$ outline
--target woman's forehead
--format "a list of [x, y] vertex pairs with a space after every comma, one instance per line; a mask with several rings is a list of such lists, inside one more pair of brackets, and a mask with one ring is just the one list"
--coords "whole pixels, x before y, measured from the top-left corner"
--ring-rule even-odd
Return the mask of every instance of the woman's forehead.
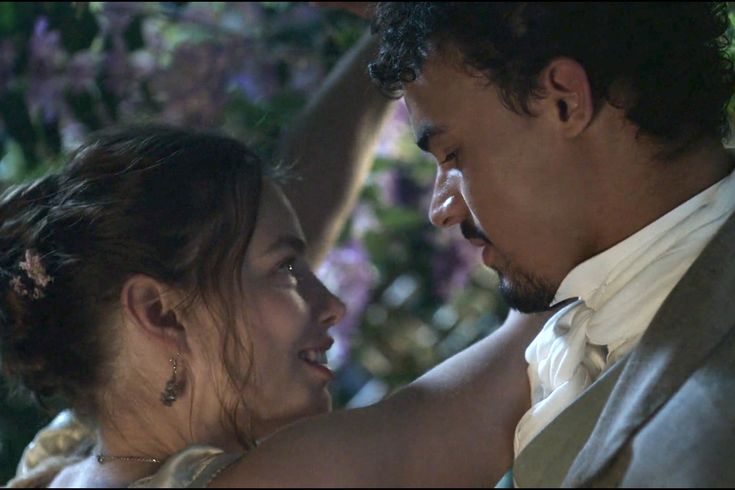
[[272, 182], [264, 181], [259, 210], [251, 246], [254, 252], [260, 254], [272, 247], [273, 243], [284, 237], [295, 238], [305, 242], [304, 235], [298, 218], [290, 202], [280, 187]]

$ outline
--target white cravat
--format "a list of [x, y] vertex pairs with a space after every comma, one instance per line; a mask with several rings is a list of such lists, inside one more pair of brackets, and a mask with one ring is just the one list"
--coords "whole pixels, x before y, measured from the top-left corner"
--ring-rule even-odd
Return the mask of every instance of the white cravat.
[[618, 244], [578, 265], [567, 276], [559, 287], [553, 304], [571, 298], [579, 298], [551, 317], [526, 350], [532, 401], [532, 407], [521, 419], [516, 429], [514, 449], [516, 458], [525, 446], [610, 366], [634, 348], [667, 296], [735, 208], [735, 176], [730, 175], [692, 198]]

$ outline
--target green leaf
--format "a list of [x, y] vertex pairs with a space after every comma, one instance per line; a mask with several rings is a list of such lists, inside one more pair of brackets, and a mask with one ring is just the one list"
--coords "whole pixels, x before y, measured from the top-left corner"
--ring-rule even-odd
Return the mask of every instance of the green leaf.
[[376, 210], [376, 214], [382, 226], [389, 232], [402, 230], [409, 233], [411, 229], [420, 228], [424, 226], [424, 217], [415, 210], [406, 208], [393, 207], [386, 209], [380, 209]]
[[144, 47], [145, 43], [142, 32], [143, 20], [143, 16], [138, 15], [133, 20], [127, 29], [124, 34], [124, 39], [127, 46], [130, 51], [135, 51]]
[[61, 152], [62, 143], [59, 125], [59, 120], [53, 120], [55, 121], [46, 122], [41, 125], [41, 133], [43, 137], [44, 147], [46, 158], [53, 161]]
[[67, 92], [65, 99], [77, 119], [91, 129], [96, 129], [101, 127], [101, 122], [96, 114], [95, 107], [97, 103], [90, 93], [86, 92], [74, 94], [76, 93]]
[[96, 19], [89, 9], [79, 9], [70, 2], [46, 2], [43, 4], [46, 9], [51, 29], [58, 29], [60, 33], [64, 49], [70, 53], [72, 53], [89, 48], [99, 31], [99, 27]]
[[13, 32], [13, 28], [15, 27], [15, 2], [0, 2], [0, 36], [5, 37]]
[[29, 114], [29, 112], [23, 95], [19, 90], [5, 92], [0, 98], [0, 114], [3, 119], [7, 133], [18, 143], [22, 150], [27, 167], [32, 167], [38, 164], [38, 158], [36, 150], [38, 138]]

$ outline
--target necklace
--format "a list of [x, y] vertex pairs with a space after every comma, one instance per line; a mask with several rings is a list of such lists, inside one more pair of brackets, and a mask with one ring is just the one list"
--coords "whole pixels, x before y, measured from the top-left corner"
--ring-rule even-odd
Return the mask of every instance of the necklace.
[[97, 454], [96, 457], [99, 464], [103, 464], [108, 461], [117, 460], [122, 461], [133, 462], [131, 461], [140, 462], [154, 463], [156, 464], [161, 463], [161, 460], [157, 458], [146, 457], [130, 456], [115, 456], [111, 455]]

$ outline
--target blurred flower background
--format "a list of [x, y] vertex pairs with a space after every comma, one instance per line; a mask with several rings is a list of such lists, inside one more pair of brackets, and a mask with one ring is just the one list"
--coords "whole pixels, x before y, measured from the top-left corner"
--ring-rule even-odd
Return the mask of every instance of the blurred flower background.
[[[281, 132], [320, 85], [335, 62], [368, 30], [365, 21], [340, 11], [315, 8], [303, 3], [263, 2], [241, 3], [220, 2], [200, 3], [178, 2], [126, 3], [98, 2], [54, 3], [0, 3], [0, 188], [56, 168], [87, 132], [119, 122], [159, 121], [195, 127], [218, 128], [245, 141], [263, 156], [273, 155]], [[495, 329], [508, 310], [497, 294], [497, 276], [480, 265], [478, 250], [470, 248], [458, 232], [437, 231], [428, 223], [427, 212], [435, 165], [416, 148], [401, 104], [383, 130], [367, 185], [338, 243], [318, 272], [330, 289], [344, 299], [350, 311], [335, 331], [337, 342], [329, 358], [339, 377], [333, 385], [335, 408], [361, 406], [373, 403]], [[12, 477], [22, 449], [49, 417], [17, 397], [8, 397], [4, 387], [0, 399], [0, 483]]]
[[[251, 145], [263, 156], [273, 155], [280, 133], [320, 85], [334, 64], [367, 30], [367, 22], [345, 12], [312, 7], [307, 4], [274, 2], [36, 3], [0, 3], [0, 176], [1, 187], [42, 174], [59, 165], [87, 132], [119, 122], [159, 121], [195, 127], [219, 128]], [[339, 376], [333, 386], [335, 408], [360, 406], [373, 403], [494, 329], [507, 311], [496, 296], [496, 276], [479, 265], [479, 252], [471, 250], [459, 234], [437, 232], [428, 222], [427, 209], [435, 166], [415, 146], [407, 122], [407, 112], [401, 103], [383, 130], [367, 184], [338, 244], [317, 272], [327, 285], [346, 302], [350, 311], [334, 332], [337, 342], [330, 352], [330, 362]], [[22, 450], [48, 416], [17, 397], [8, 397], [4, 386], [0, 403], [0, 483], [11, 477]]]

